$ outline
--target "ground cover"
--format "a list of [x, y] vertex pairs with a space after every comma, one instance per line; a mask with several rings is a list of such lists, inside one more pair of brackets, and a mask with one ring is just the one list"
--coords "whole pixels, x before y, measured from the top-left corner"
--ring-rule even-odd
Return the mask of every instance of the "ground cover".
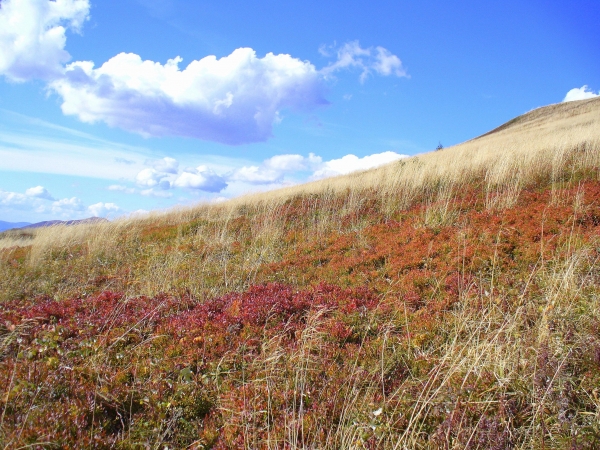
[[[0, 388], [4, 394], [0, 424], [6, 446], [111, 447], [288, 448], [507, 448], [529, 446], [552, 448], [594, 448], [599, 442], [597, 385], [600, 380], [600, 311], [597, 304], [600, 215], [600, 182], [575, 177], [558, 189], [532, 187], [522, 191], [514, 207], [499, 209], [486, 208], [486, 198], [474, 189], [444, 205], [447, 218], [430, 223], [428, 217], [441, 205], [420, 203], [387, 219], [374, 199], [364, 203], [318, 234], [313, 225], [298, 226], [297, 220], [312, 221], [307, 209], [318, 210], [313, 203], [296, 197], [283, 206], [282, 227], [275, 256], [253, 267], [251, 285], [203, 299], [179, 288], [153, 296], [130, 296], [103, 288], [112, 276], [83, 285], [80, 294], [58, 299], [46, 294], [22, 295], [2, 302], [2, 348]], [[262, 219], [243, 216], [227, 224], [236, 240], [221, 245], [233, 264], [252, 247], [251, 224]], [[202, 224], [148, 228], [138, 238], [155, 244], [163, 240], [166, 255], [175, 247], [181, 252], [186, 230]], [[18, 273], [27, 262], [27, 249], [5, 250], [7, 268]], [[63, 271], [72, 270], [75, 257], [52, 255]], [[188, 250], [200, 255], [207, 251], [201, 246]]]

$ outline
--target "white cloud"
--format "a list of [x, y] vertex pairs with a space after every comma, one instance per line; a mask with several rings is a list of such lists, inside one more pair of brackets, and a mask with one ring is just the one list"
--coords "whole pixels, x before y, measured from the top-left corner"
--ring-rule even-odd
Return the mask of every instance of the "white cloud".
[[376, 49], [375, 61], [372, 66], [377, 73], [384, 76], [395, 75], [399, 77], [407, 77], [407, 72], [403, 67], [400, 59], [385, 48], [378, 46]]
[[62, 65], [70, 60], [70, 54], [64, 50], [66, 41], [66, 30], [71, 29], [77, 33], [88, 17], [90, 5], [88, 0], [5, 0], [0, 3], [0, 73], [13, 81], [25, 81], [33, 78], [50, 79], [60, 76], [64, 69]]
[[[59, 215], [69, 215], [78, 212], [84, 211], [85, 207], [83, 203], [80, 199], [76, 197], [67, 198], [55, 201], [52, 203], [51, 208], [52, 213]], [[46, 211], [45, 210], [39, 210], [39, 212]]]
[[371, 53], [371, 49], [363, 49], [360, 45], [358, 41], [353, 41], [345, 44], [337, 50], [337, 61], [331, 64], [322, 70], [326, 74], [350, 67], [358, 67], [363, 69], [363, 74], [368, 74], [368, 67], [364, 59], [370, 57]]
[[148, 136], [179, 135], [230, 144], [239, 144], [264, 141], [271, 137], [273, 124], [278, 121], [280, 110], [308, 111], [327, 103], [323, 96], [323, 87], [320, 74], [310, 62], [302, 61], [289, 55], [269, 53], [260, 59], [251, 48], [239, 48], [228, 56], [218, 59], [213, 55], [191, 62], [183, 71], [178, 67], [182, 60], [178, 57], [170, 60], [165, 65], [151, 61], [144, 61], [136, 54], [121, 53], [97, 68], [89, 61], [75, 62], [67, 66], [65, 76], [51, 83], [50, 87], [63, 98], [62, 109], [65, 114], [77, 116], [80, 120], [90, 123], [101, 121], [113, 126]]
[[94, 217], [103, 217], [112, 216], [123, 211], [120, 207], [113, 203], [106, 203], [101, 202], [88, 206], [87, 211]]
[[78, 198], [74, 197], [70, 199], [55, 200], [45, 188], [41, 186], [26, 189], [25, 194], [0, 190], [0, 213], [4, 215], [14, 215], [14, 211], [21, 211], [27, 213], [33, 213], [58, 216], [69, 216], [72, 218], [73, 214], [84, 210], [83, 204]]
[[347, 174], [356, 171], [365, 170], [380, 166], [409, 156], [403, 155], [390, 151], [381, 153], [373, 154], [360, 158], [352, 154], [347, 155], [341, 158], [324, 162], [319, 169], [315, 171], [312, 177], [314, 179], [319, 179], [334, 176]]
[[55, 200], [46, 188], [42, 186], [36, 186], [26, 190], [24, 194], [15, 192], [0, 190], [0, 206], [24, 209], [33, 209], [42, 207], [47, 204], [47, 201], [53, 201]]
[[100, 202], [87, 207], [79, 197], [64, 198], [56, 201], [42, 185], [27, 189], [24, 193], [12, 192], [0, 190], [0, 216], [5, 217], [13, 217], [16, 215], [26, 217], [33, 222], [45, 220], [60, 219], [76, 219], [86, 217], [90, 215], [94, 216], [103, 217], [114, 215], [124, 211], [114, 203], [106, 203]]
[[[195, 168], [181, 168], [178, 161], [171, 159], [169, 166], [164, 166], [163, 170], [178, 167], [177, 173], [161, 172], [154, 167], [161, 167], [154, 159], [146, 162], [153, 167], [144, 169], [137, 174], [136, 182], [147, 189], [140, 190], [122, 185], [111, 185], [108, 190], [135, 193], [150, 197], [168, 198], [173, 196], [172, 189], [178, 188], [205, 192], [211, 194], [221, 193], [225, 197], [240, 195], [250, 192], [266, 191], [307, 181], [345, 174], [360, 170], [365, 170], [398, 160], [407, 156], [391, 151], [360, 157], [350, 154], [341, 158], [324, 161], [322, 157], [311, 153], [307, 156], [296, 154], [285, 154], [272, 156], [258, 164], [248, 164], [235, 168], [235, 161], [229, 161], [233, 166], [223, 166], [215, 170], [213, 165], [200, 165]], [[208, 197], [214, 199], [215, 195]]]
[[[219, 175], [206, 165], [201, 165], [195, 168], [187, 168], [180, 170], [178, 161], [172, 158], [167, 157], [159, 160], [149, 160], [146, 162], [154, 167], [150, 168], [145, 168], [138, 173], [135, 179], [136, 183], [140, 186], [148, 188], [139, 192], [145, 196], [161, 197], [165, 198], [173, 195], [159, 190], [165, 191], [174, 187], [205, 191], [206, 192], [219, 192], [227, 187], [227, 182], [225, 177]], [[111, 188], [114, 190], [120, 190], [125, 192], [126, 187], [118, 185]]]
[[[380, 75], [385, 76], [394, 75], [400, 77], [409, 77], [399, 58], [388, 50], [379, 46], [375, 48], [362, 48], [357, 40], [343, 44], [337, 51], [337, 60], [333, 63], [321, 69], [321, 73], [327, 77], [340, 70], [350, 68], [358, 68], [361, 70], [360, 81], [364, 82], [370, 74], [374, 71]], [[327, 55], [325, 48], [321, 46], [320, 50], [321, 54]]]
[[266, 160], [259, 166], [245, 166], [235, 171], [229, 178], [230, 180], [244, 182], [251, 184], [267, 184], [280, 183], [287, 173], [302, 171], [313, 170], [322, 163], [321, 157], [315, 155], [311, 152], [308, 157], [296, 154], [287, 154], [274, 156]]
[[224, 177], [217, 174], [206, 166], [199, 166], [195, 169], [187, 169], [180, 174], [174, 181], [173, 185], [177, 187], [200, 190], [208, 192], [219, 192], [227, 187], [227, 183]]
[[52, 196], [47, 189], [42, 186], [36, 186], [38, 187], [33, 187], [26, 190], [25, 193], [26, 196], [39, 198], [49, 200], [55, 200]]
[[178, 161], [173, 158], [167, 157], [157, 160], [153, 161], [149, 161], [150, 163], [157, 171], [167, 173], [174, 174], [178, 173], [178, 168], [179, 164]]
[[146, 168], [139, 172], [136, 177], [136, 182], [139, 186], [148, 187], [158, 187], [162, 189], [168, 189], [171, 187], [171, 183], [168, 178], [169, 174], [152, 168]]
[[600, 92], [596, 93], [589, 89], [587, 85], [585, 85], [580, 88], [576, 88], [572, 89], [568, 92], [562, 102], [566, 102], [575, 101], [589, 99], [600, 96]]
[[360, 158], [352, 154], [346, 155], [341, 158], [324, 161], [321, 157], [311, 153], [306, 157], [299, 155], [277, 155], [264, 161], [259, 165], [244, 166], [227, 176], [227, 181], [245, 183], [253, 185], [268, 185], [273, 188], [280, 187], [285, 184], [289, 184], [291, 180], [285, 179], [287, 175], [293, 176], [298, 182], [302, 182], [301, 172], [311, 172], [309, 179], [317, 179], [346, 174], [356, 171], [371, 169], [409, 156], [390, 151], [370, 155]]
[[[302, 170], [306, 169], [306, 159], [302, 155], [294, 154], [286, 154], [284, 155], [277, 155], [270, 158], [264, 161], [265, 166], [274, 170], [281, 171], [287, 171]], [[311, 157], [313, 156], [311, 153]]]
[[[357, 41], [347, 43], [337, 50], [337, 61], [318, 71], [313, 64], [288, 55], [269, 53], [260, 58], [252, 48], [238, 48], [229, 55], [219, 59], [212, 55], [193, 61], [180, 70], [181, 57], [177, 56], [164, 64], [142, 59], [138, 54], [120, 53], [98, 67], [91, 61], [77, 61], [64, 66], [71, 58], [65, 49], [67, 29], [78, 33], [89, 18], [90, 0], [0, 0], [0, 74], [15, 82], [37, 78], [48, 80], [50, 89], [61, 97], [63, 114], [76, 116], [85, 123], [101, 122], [146, 136], [184, 136], [233, 145], [267, 141], [271, 137], [274, 124], [281, 122], [281, 111], [306, 112], [328, 103], [324, 97], [325, 86], [323, 81], [337, 71], [352, 67], [361, 69], [361, 83], [371, 74], [408, 76], [399, 58], [383, 47], [362, 48]], [[117, 157], [112, 160], [126, 165], [136, 163], [128, 158]], [[166, 3], [138, 0], [150, 5]], [[318, 51], [328, 55], [328, 48], [323, 47]], [[162, 166], [158, 171], [167, 172]]]
[[26, 195], [19, 193], [1, 190], [0, 191], [0, 205], [14, 207], [29, 206], [31, 198]]
[[231, 180], [244, 182], [252, 184], [268, 184], [279, 181], [283, 175], [279, 172], [257, 166], [244, 166], [234, 172], [230, 178]]

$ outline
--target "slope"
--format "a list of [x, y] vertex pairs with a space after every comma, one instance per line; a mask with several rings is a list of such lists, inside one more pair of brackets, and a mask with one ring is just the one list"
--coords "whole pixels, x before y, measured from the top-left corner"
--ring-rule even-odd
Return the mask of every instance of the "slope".
[[44, 441], [63, 447], [297, 448], [596, 448], [600, 442], [599, 403], [595, 390], [600, 380], [600, 268], [600, 101], [594, 100], [539, 109], [489, 134], [460, 145], [374, 170], [235, 200], [219, 205], [205, 205], [136, 220], [5, 233], [0, 269], [1, 300], [0, 391], [4, 392], [0, 432], [9, 449]]

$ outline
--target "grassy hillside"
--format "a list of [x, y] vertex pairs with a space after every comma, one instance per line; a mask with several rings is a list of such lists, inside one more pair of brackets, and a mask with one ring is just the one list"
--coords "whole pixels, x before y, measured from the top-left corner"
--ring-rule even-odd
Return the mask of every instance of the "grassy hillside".
[[600, 125], [600, 99], [539, 108], [467, 143], [364, 172], [229, 201], [110, 223], [0, 233], [0, 440], [5, 447], [114, 448], [442, 448], [598, 448], [600, 444]]

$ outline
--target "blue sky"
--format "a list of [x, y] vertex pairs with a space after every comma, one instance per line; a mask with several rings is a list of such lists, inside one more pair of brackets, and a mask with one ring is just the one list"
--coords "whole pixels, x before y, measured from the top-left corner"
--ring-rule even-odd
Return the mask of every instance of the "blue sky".
[[15, 222], [82, 218], [94, 215], [112, 218], [136, 212], [217, 200], [362, 169], [434, 149], [440, 141], [446, 147], [479, 135], [510, 119], [539, 106], [598, 95], [600, 88], [600, 3], [576, 1], [410, 1], [330, 2], [134, 0], [107, 1], [83, 0], [0, 0], [0, 220]]

